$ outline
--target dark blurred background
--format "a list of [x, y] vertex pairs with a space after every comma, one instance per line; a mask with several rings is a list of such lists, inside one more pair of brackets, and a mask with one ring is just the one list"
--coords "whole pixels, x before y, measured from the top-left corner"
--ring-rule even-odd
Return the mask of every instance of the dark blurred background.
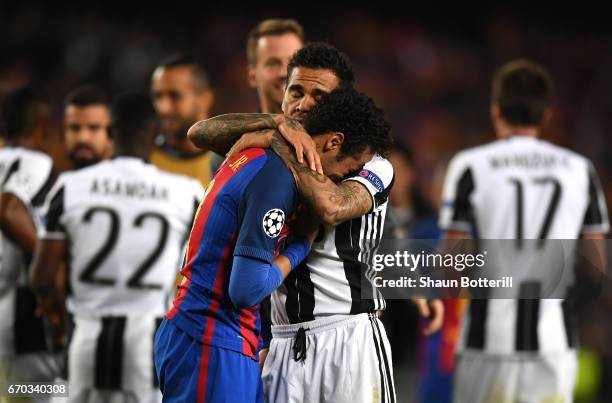
[[[247, 85], [245, 45], [247, 33], [259, 20], [272, 17], [294, 17], [304, 26], [307, 40], [328, 40], [351, 56], [357, 73], [357, 87], [374, 98], [387, 114], [397, 141], [411, 148], [415, 187], [426, 203], [436, 209], [446, 161], [459, 149], [494, 139], [488, 113], [490, 82], [493, 71], [502, 64], [516, 57], [530, 58], [548, 68], [556, 79], [556, 115], [545, 131], [545, 138], [578, 151], [594, 162], [606, 191], [609, 208], [612, 197], [612, 33], [607, 7], [571, 4], [564, 9], [524, 4], [520, 8], [431, 5], [427, 7], [406, 4], [400, 7], [381, 4], [341, 6], [317, 6], [307, 3], [193, 4], [174, 2], [154, 7], [146, 3], [80, 4], [57, 4], [53, 2], [1, 1], [0, 6], [0, 96], [22, 84], [34, 81], [42, 85], [54, 101], [57, 136], [53, 156], [60, 169], [67, 167], [61, 140], [62, 100], [70, 90], [83, 83], [97, 83], [112, 93], [127, 89], [148, 90], [152, 72], [158, 62], [173, 52], [184, 51], [199, 54], [209, 71], [216, 99], [213, 114], [257, 111], [256, 93]], [[605, 401], [606, 378], [611, 380], [609, 311], [589, 306], [582, 332], [589, 359], [589, 379], [595, 379], [600, 401]], [[408, 361], [414, 364], [416, 327], [407, 326], [405, 343], [413, 347], [398, 350], [396, 379], [413, 376]], [[404, 343], [396, 328], [391, 336], [395, 345]], [[595, 397], [586, 397], [584, 401], [597, 401]]]

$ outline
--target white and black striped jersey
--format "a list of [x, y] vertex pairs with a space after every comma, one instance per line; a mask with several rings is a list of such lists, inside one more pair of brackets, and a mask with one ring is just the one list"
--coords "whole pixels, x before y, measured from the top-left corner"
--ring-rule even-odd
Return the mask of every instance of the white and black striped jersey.
[[[53, 183], [52, 166], [52, 161], [50, 157], [43, 153], [18, 147], [7, 147], [0, 150], [0, 191], [13, 194], [28, 208], [35, 224], [39, 224], [39, 210], [49, 189]], [[30, 257], [24, 255], [23, 251], [4, 236], [2, 240], [2, 269], [0, 273], [0, 287], [9, 287], [16, 284], [18, 277], [22, 277], [22, 286], [27, 284], [26, 268]]]
[[146, 315], [150, 316], [163, 315], [167, 308], [167, 296], [171, 291], [180, 262], [182, 250], [196, 209], [203, 192], [199, 182], [190, 178], [161, 171], [141, 159], [128, 157], [118, 157], [90, 167], [60, 175], [45, 202], [45, 224], [40, 238], [53, 239], [67, 239], [69, 247], [69, 280], [70, 292], [67, 305], [70, 312], [77, 316], [90, 317]]
[[376, 154], [357, 174], [347, 179], [360, 182], [370, 192], [373, 202], [372, 210], [364, 216], [344, 222], [336, 226], [324, 226], [313, 244], [310, 254], [302, 263], [288, 275], [282, 286], [271, 295], [272, 311], [272, 323], [276, 325], [303, 322], [338, 314], [355, 314], [385, 309], [385, 302], [379, 291], [373, 286], [369, 292], [374, 298], [362, 299], [362, 274], [366, 273], [367, 278], [373, 277], [372, 264], [373, 257], [382, 236], [389, 192], [393, 182], [393, 168], [389, 161]]
[[[42, 321], [34, 316], [36, 301], [34, 295], [27, 286], [28, 276], [28, 268], [31, 257], [3, 235], [1, 241], [0, 286], [0, 313], [3, 319], [0, 329], [0, 355], [40, 351], [45, 348], [44, 335]], [[0, 150], [0, 191], [4, 193], [11, 193], [21, 200], [28, 210], [35, 225], [40, 224], [40, 208], [48, 191], [53, 183], [52, 164], [51, 158], [45, 154], [19, 147], [5, 147]]]
[[[499, 260], [496, 264], [505, 265], [504, 272], [516, 275], [514, 279], [517, 299], [478, 299], [471, 302], [469, 314], [465, 322], [459, 348], [474, 349], [495, 354], [508, 354], [519, 351], [539, 352], [543, 354], [566, 351], [575, 345], [569, 300], [547, 298], [540, 293], [541, 284], [537, 279], [540, 273], [522, 269], [529, 266], [522, 263], [554, 247], [554, 242], [543, 242], [552, 239], [575, 240], [582, 234], [608, 232], [609, 226], [606, 205], [596, 172], [589, 160], [571, 151], [542, 140], [525, 136], [514, 136], [460, 152], [450, 162], [443, 190], [443, 204], [440, 214], [440, 225], [443, 230], [470, 232], [483, 243], [493, 239], [513, 239], [516, 249], [511, 257]], [[574, 281], [573, 272], [567, 283], [566, 265], [552, 264], [542, 268], [548, 276], [558, 275], [569, 288]], [[529, 250], [530, 240], [542, 240], [540, 251]], [[542, 295], [539, 299], [522, 298], [528, 294], [532, 297]]]

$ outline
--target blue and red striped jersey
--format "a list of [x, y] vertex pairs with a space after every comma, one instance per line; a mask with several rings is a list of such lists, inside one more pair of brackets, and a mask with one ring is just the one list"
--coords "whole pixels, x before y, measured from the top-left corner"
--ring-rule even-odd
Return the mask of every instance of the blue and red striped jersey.
[[255, 359], [259, 341], [260, 323], [258, 306], [238, 310], [232, 304], [228, 292], [233, 256], [238, 255], [272, 262], [282, 229], [289, 214], [294, 210], [297, 199], [297, 191], [293, 177], [290, 171], [272, 150], [248, 149], [232, 158], [221, 167], [210, 184], [196, 214], [187, 247], [184, 266], [181, 271], [183, 278], [172, 306], [166, 317], [186, 333], [205, 344], [221, 347], [240, 352]]

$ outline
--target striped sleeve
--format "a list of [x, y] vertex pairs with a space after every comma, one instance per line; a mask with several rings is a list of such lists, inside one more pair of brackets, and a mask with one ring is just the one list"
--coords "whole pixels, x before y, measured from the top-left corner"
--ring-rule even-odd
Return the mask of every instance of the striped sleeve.
[[472, 229], [473, 215], [471, 199], [475, 186], [472, 169], [463, 155], [459, 154], [450, 161], [444, 183], [442, 195], [442, 204], [439, 219], [439, 225], [442, 230], [446, 230], [468, 232]]
[[20, 165], [10, 177], [8, 177], [2, 191], [13, 194], [17, 197], [27, 206], [32, 206], [37, 207], [41, 205], [53, 182], [52, 161], [48, 156], [40, 156], [24, 156], [19, 160]]
[[588, 202], [583, 221], [581, 232], [582, 234], [605, 233], [609, 233], [609, 221], [605, 198], [597, 173], [592, 164], [589, 161], [588, 176]]
[[47, 196], [42, 211], [42, 215], [43, 225], [39, 232], [39, 239], [65, 239], [66, 237], [65, 230], [62, 221], [64, 215], [65, 193], [65, 185], [62, 176], [60, 177]]
[[383, 157], [376, 155], [355, 175], [344, 180], [347, 181], [357, 181], [366, 187], [372, 197], [372, 208], [370, 212], [376, 209], [387, 202], [388, 197], [394, 181], [394, 172], [391, 163]]

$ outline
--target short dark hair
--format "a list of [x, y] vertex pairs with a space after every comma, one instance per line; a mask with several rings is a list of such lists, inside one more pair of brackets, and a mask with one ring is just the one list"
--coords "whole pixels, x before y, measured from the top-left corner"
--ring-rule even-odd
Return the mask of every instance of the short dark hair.
[[30, 84], [21, 87], [6, 95], [2, 103], [1, 113], [2, 131], [3, 137], [9, 141], [18, 139], [34, 128], [41, 115], [38, 108], [42, 106], [46, 108], [49, 104], [48, 100], [39, 87]]
[[390, 131], [390, 125], [385, 119], [383, 111], [377, 107], [371, 98], [351, 88], [333, 90], [330, 94], [323, 96], [319, 102], [307, 114], [304, 123], [304, 129], [313, 136], [331, 132], [340, 132], [344, 134], [344, 139], [341, 149], [342, 154], [349, 155], [355, 155], [360, 153], [370, 146], [375, 153], [386, 156], [391, 148], [393, 141]]
[[141, 136], [147, 132], [156, 119], [156, 114], [149, 96], [138, 92], [125, 92], [116, 96], [111, 105], [111, 115], [112, 119], [111, 128], [113, 135], [114, 141], [123, 145], [128, 144], [134, 144], [142, 139], [136, 138]]
[[285, 19], [271, 18], [262, 21], [251, 30], [247, 38], [247, 60], [249, 65], [252, 66], [257, 63], [257, 43], [259, 39], [265, 36], [282, 35], [290, 33], [294, 34], [299, 38], [301, 42], [304, 42], [304, 32], [302, 27], [295, 19]]
[[210, 88], [209, 76], [202, 62], [195, 55], [189, 54], [178, 53], [171, 55], [164, 59], [158, 64], [157, 68], [161, 68], [168, 69], [178, 67], [189, 67], [194, 79], [194, 88], [198, 91], [203, 91]]
[[304, 46], [303, 48], [296, 52], [289, 62], [287, 70], [287, 77], [290, 77], [294, 68], [299, 67], [305, 67], [317, 69], [329, 69], [340, 79], [340, 87], [346, 88], [353, 87], [355, 78], [352, 65], [347, 55], [328, 43], [322, 42], [313, 42]]
[[101, 105], [108, 106], [109, 100], [106, 92], [93, 85], [83, 85], [72, 90], [66, 97], [64, 101], [64, 107], [71, 105], [79, 107], [84, 107], [96, 105]]
[[492, 84], [492, 102], [499, 105], [502, 117], [510, 124], [525, 126], [536, 126], [540, 124], [545, 111], [551, 104], [553, 92], [553, 80], [549, 73], [541, 66], [533, 62], [523, 59], [518, 59], [504, 65], [495, 73]]

